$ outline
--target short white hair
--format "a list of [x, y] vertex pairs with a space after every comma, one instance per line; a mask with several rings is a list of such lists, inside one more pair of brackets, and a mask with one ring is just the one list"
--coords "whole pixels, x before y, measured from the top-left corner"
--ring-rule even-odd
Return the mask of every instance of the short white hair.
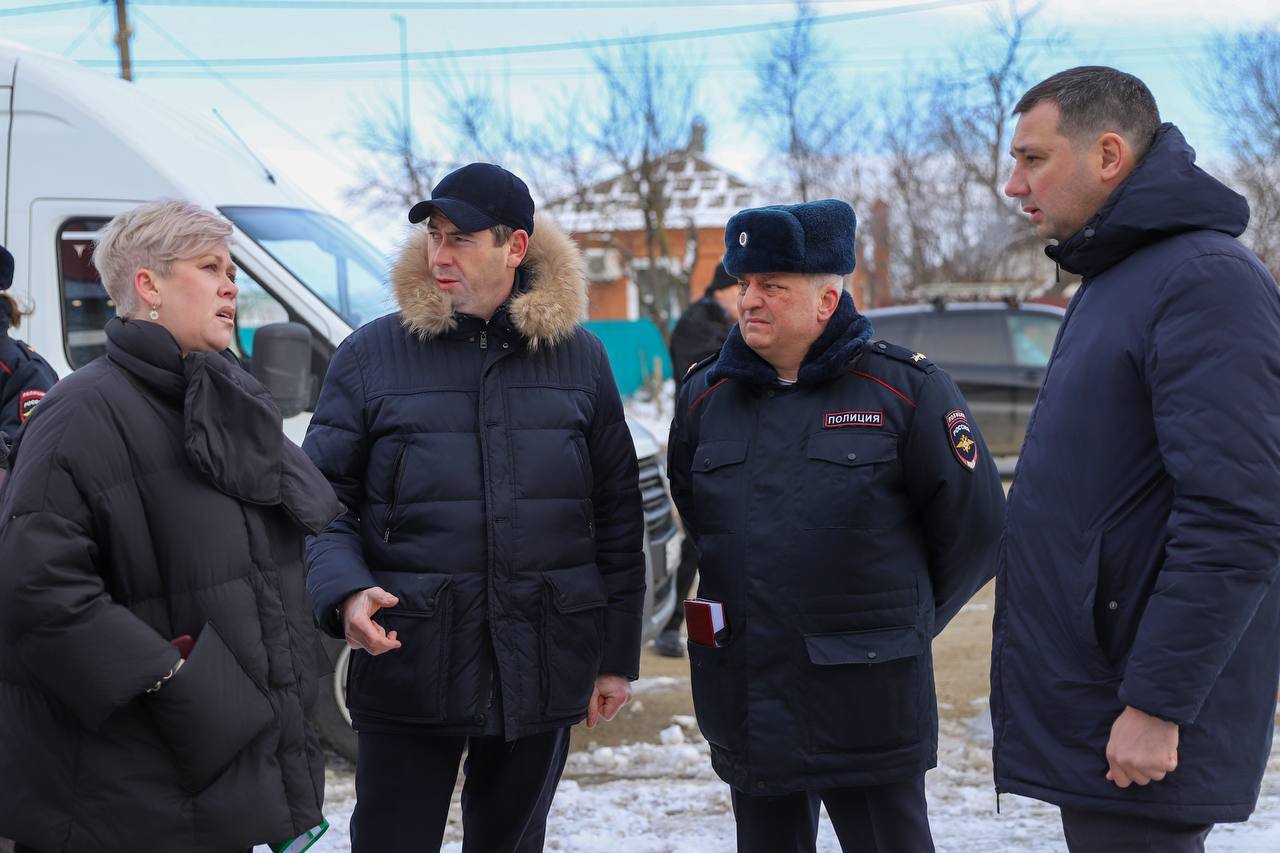
[[844, 277], [837, 274], [814, 274], [809, 276], [809, 281], [815, 288], [822, 289], [830, 288], [839, 291], [843, 291], [844, 287]]
[[177, 200], [162, 200], [138, 206], [113, 218], [98, 235], [92, 259], [108, 294], [115, 304], [119, 317], [135, 317], [140, 308], [134, 281], [137, 271], [144, 268], [163, 276], [169, 275], [176, 261], [197, 257], [230, 237], [233, 227], [224, 217], [188, 202]]

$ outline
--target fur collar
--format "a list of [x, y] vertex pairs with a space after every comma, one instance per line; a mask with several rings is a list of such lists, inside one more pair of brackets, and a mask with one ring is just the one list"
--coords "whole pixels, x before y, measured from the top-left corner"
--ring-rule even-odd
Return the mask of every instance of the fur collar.
[[[858, 355], [872, 334], [871, 321], [857, 311], [850, 295], [846, 291], [841, 296], [836, 310], [821, 335], [811, 346], [798, 372], [798, 385], [810, 385], [827, 381], [840, 374], [846, 365]], [[715, 364], [710, 369], [707, 380], [710, 385], [724, 378], [736, 378], [758, 385], [777, 386], [778, 378], [775, 369], [747, 345], [741, 335], [739, 326], [735, 323]]]
[[[526, 284], [524, 292], [513, 294], [507, 309], [513, 326], [534, 351], [540, 346], [553, 346], [569, 337], [585, 313], [587, 305], [587, 284], [580, 251], [568, 235], [546, 216], [535, 216], [535, 228], [522, 269]], [[458, 323], [450, 299], [436, 284], [428, 259], [428, 231], [424, 225], [412, 230], [391, 270], [391, 281], [404, 326], [423, 340], [434, 338], [454, 329]]]

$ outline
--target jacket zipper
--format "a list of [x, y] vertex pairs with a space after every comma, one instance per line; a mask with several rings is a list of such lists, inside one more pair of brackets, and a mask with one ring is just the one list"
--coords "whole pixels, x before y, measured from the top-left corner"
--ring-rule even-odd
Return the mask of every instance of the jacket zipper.
[[479, 345], [481, 350], [487, 350], [487, 330], [481, 330], [479, 334]]
[[[1087, 278], [1082, 278], [1079, 290], [1073, 299], [1060, 327], [1054, 342], [1049, 364], [1041, 384], [1042, 389], [1047, 383], [1052, 369], [1055, 365], [1059, 347], [1067, 327], [1084, 296], [1090, 283]], [[992, 751], [993, 775], [998, 779], [999, 754], [1006, 725], [1003, 719], [997, 731], [993, 721], [993, 738]], [[1002, 620], [998, 628], [999, 636], [994, 636], [997, 626], [993, 626], [993, 645], [998, 646], [1001, 659], [1001, 671], [1003, 666], [1004, 636], [1007, 629], [1006, 620]], [[991, 686], [993, 693], [998, 689], [1001, 694], [1001, 702], [1005, 720], [1008, 716], [1007, 699], [1004, 694], [1004, 680], [1002, 671], [997, 684], [994, 678]], [[1024, 451], [1026, 439], [1031, 437], [1034, 421], [1038, 411], [1033, 410], [1032, 417], [1027, 426], [1026, 438], [1024, 438]], [[996, 808], [999, 815], [1001, 788], [996, 784]], [[1002, 534], [1002, 540], [1008, 540], [1008, 520], [1007, 515]], [[1015, 469], [1014, 476], [1016, 481], [1017, 470], [1021, 465], [1021, 455]], [[1001, 548], [1007, 547], [1002, 541]]]
[[393, 471], [393, 478], [391, 500], [386, 515], [384, 525], [384, 543], [389, 543], [391, 532], [391, 525], [398, 500], [398, 496], [402, 474], [404, 457], [407, 449], [407, 444], [402, 444], [396, 458], [396, 462]]

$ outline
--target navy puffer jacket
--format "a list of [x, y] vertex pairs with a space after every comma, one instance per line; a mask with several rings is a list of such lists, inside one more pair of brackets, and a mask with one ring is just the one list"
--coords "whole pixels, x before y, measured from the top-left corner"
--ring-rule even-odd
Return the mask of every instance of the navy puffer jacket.
[[489, 322], [455, 313], [430, 272], [425, 227], [415, 233], [392, 272], [400, 312], [372, 322], [348, 337], [332, 361], [304, 447], [349, 509], [308, 545], [309, 584], [323, 629], [342, 637], [338, 608], [351, 592], [377, 585], [401, 599], [376, 617], [404, 646], [376, 657], [353, 652], [347, 700], [358, 731], [428, 731], [439, 734], [521, 736], [581, 721], [598, 674], [637, 676], [644, 590], [643, 521], [634, 448], [604, 348], [596, 337], [578, 325], [587, 301], [580, 256], [567, 235], [540, 217], [512, 297]]
[[[1280, 667], [1280, 595], [1274, 585], [1280, 554], [1280, 295], [1268, 271], [1236, 239], [1248, 222], [1247, 202], [1194, 165], [1194, 153], [1174, 126], [1163, 125], [1147, 155], [1082, 230], [1048, 253], [1065, 268], [1084, 276], [1061, 331], [1026, 438], [1012, 490], [998, 576], [992, 679], [996, 788], [1062, 805], [1196, 823], [1244, 820], [1253, 811], [1270, 748]], [[1105, 779], [1110, 726], [1126, 705], [1180, 724], [1179, 764], [1164, 781], [1121, 789]]]

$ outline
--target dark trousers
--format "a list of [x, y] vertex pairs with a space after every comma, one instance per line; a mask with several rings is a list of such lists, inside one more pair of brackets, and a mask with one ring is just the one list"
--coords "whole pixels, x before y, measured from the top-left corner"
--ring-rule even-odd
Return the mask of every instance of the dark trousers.
[[683, 601], [690, 597], [690, 592], [697, 573], [698, 556], [692, 538], [686, 535], [682, 542], [680, 558], [676, 579], [676, 606], [664, 630], [672, 630], [679, 631], [683, 623], [684, 617]]
[[1206, 838], [1214, 824], [1195, 824], [1175, 823], [1131, 815], [1114, 814], [1062, 807], [1061, 817], [1068, 848], [1071, 853], [1204, 853]]
[[462, 807], [465, 853], [532, 853], [543, 850], [547, 815], [568, 754], [569, 728], [565, 728], [508, 741], [500, 737], [463, 737], [423, 736], [361, 732], [357, 738], [356, 805], [349, 828], [353, 853], [439, 850], [442, 842], [461, 757], [466, 747]]
[[732, 803], [736, 821], [738, 853], [815, 853], [820, 805], [825, 805], [844, 853], [932, 853], [934, 848], [928, 821], [924, 779], [922, 775], [904, 782], [881, 786], [812, 790], [777, 796], [752, 796], [731, 788]]

